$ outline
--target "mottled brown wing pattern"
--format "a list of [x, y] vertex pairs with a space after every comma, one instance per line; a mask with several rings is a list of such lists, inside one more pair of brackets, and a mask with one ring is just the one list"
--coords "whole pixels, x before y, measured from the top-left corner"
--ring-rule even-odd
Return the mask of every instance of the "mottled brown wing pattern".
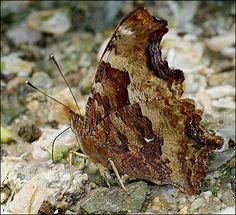
[[167, 63], [161, 59], [160, 42], [163, 35], [167, 32], [166, 21], [159, 20], [149, 15], [146, 9], [140, 8], [132, 12], [120, 22], [106, 48], [99, 64], [87, 105], [83, 131], [79, 136], [84, 152], [105, 166], [110, 167], [107, 159], [111, 158], [117, 167], [119, 172], [123, 172], [135, 178], [146, 179], [158, 184], [174, 184], [182, 190], [191, 194], [196, 193], [199, 185], [205, 174], [204, 162], [208, 153], [222, 145], [222, 138], [212, 135], [206, 134], [200, 126], [201, 111], [195, 109], [194, 101], [189, 99], [179, 99], [183, 92], [182, 85], [184, 78], [182, 71], [169, 68]]
[[95, 126], [111, 113], [125, 106], [136, 102], [147, 101], [154, 98], [176, 95], [182, 95], [182, 83], [184, 79], [182, 71], [169, 69], [166, 62], [162, 61], [161, 57], [161, 53], [158, 47], [162, 36], [167, 32], [166, 21], [159, 20], [149, 15], [145, 9], [139, 8], [123, 19], [116, 29], [107, 46], [101, 59], [97, 70], [92, 88], [91, 94], [88, 99], [85, 126], [86, 133], [90, 133]]
[[[179, 106], [175, 103], [171, 103], [167, 100], [154, 100], [147, 103], [138, 103], [126, 106], [118, 111], [113, 113], [102, 121], [93, 131], [89, 136], [85, 137], [84, 143], [90, 151], [87, 154], [93, 154], [93, 159], [101, 163], [105, 166], [109, 166], [108, 162], [104, 157], [110, 157], [115, 163], [119, 171], [128, 174], [132, 177], [149, 180], [158, 184], [174, 184], [184, 191], [192, 194], [197, 192], [198, 186], [205, 174], [205, 168], [204, 163], [207, 153], [211, 150], [215, 148], [214, 141], [219, 144], [218, 139], [207, 135], [197, 136], [202, 142], [197, 142], [185, 133], [188, 131], [186, 127], [189, 116], [185, 111], [181, 110], [183, 107]], [[200, 144], [200, 148], [194, 146]]]

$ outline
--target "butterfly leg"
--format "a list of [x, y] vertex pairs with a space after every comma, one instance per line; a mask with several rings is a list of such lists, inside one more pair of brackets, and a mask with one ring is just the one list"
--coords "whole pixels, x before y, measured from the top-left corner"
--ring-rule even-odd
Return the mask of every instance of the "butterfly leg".
[[73, 150], [69, 152], [72, 154], [74, 154], [78, 156], [79, 157], [85, 158], [89, 158], [89, 156], [85, 154], [75, 151], [74, 152]]
[[129, 194], [128, 190], [126, 189], [122, 181], [117, 169], [112, 159], [110, 158], [108, 158], [108, 162], [109, 161], [116, 176], [121, 186], [126, 193]]
[[71, 186], [72, 184], [73, 179], [72, 168], [72, 164], [73, 154], [74, 154], [80, 157], [84, 158], [88, 158], [90, 157], [82, 153], [80, 153], [76, 151], [73, 151], [73, 150], [69, 152], [69, 172], [70, 176], [69, 178], [69, 182], [67, 186], [62, 193], [63, 196], [65, 192], [66, 193]]

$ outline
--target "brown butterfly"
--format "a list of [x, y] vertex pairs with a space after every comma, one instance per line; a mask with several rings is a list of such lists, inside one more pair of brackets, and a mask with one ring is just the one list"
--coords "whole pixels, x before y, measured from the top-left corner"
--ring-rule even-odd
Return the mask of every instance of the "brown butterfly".
[[190, 99], [180, 99], [183, 92], [182, 85], [184, 78], [182, 70], [168, 68], [168, 62], [162, 60], [160, 46], [161, 39], [168, 30], [166, 21], [151, 16], [145, 8], [138, 8], [123, 18], [115, 30], [100, 60], [86, 107], [86, 113], [84, 117], [68, 109], [71, 127], [79, 142], [81, 151], [106, 167], [111, 168], [109, 159], [113, 161], [119, 172], [127, 174], [134, 178], [147, 180], [159, 184], [172, 184], [178, 187], [183, 191], [192, 194], [197, 193], [199, 185], [205, 175], [205, 161], [208, 153], [221, 147], [224, 141], [219, 137], [206, 133], [200, 125], [202, 111], [195, 109], [195, 102]]
[[145, 8], [138, 8], [126, 16], [119, 24], [115, 30], [100, 60], [86, 107], [86, 113], [85, 118], [71, 111], [69, 116], [73, 131], [79, 140], [82, 152], [90, 156], [93, 160], [111, 168], [108, 158], [112, 160], [120, 173], [125, 173], [134, 178], [147, 180], [159, 184], [172, 184], [184, 191], [194, 195], [197, 191], [200, 183], [205, 175], [205, 163], [206, 157], [209, 152], [222, 146], [223, 142], [220, 137], [205, 133], [200, 124], [202, 111], [195, 109], [194, 101], [190, 99], [180, 99], [183, 92], [182, 85], [184, 78], [183, 71], [175, 69], [170, 69], [167, 62], [162, 60], [161, 56], [160, 43], [163, 36], [168, 30], [166, 21], [158, 19], [150, 15]]

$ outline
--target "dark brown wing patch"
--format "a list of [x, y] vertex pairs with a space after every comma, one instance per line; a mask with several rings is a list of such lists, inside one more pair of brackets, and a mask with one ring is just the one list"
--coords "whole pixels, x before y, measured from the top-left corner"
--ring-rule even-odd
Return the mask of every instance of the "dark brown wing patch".
[[93, 129], [95, 127], [105, 118], [115, 111], [129, 104], [130, 104], [129, 100], [127, 87], [130, 83], [128, 72], [123, 71], [111, 68], [110, 64], [102, 62], [98, 67], [93, 86], [91, 91], [91, 95], [88, 100], [86, 112], [86, 130], [85, 128], [86, 133], [90, 133]]

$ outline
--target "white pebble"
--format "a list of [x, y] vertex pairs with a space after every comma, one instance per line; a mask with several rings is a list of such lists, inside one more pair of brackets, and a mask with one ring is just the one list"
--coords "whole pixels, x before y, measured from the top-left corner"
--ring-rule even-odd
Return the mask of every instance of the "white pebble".
[[223, 85], [221, 86], [213, 87], [206, 90], [206, 93], [213, 99], [224, 98], [226, 96], [235, 96], [235, 88], [230, 85]]
[[212, 106], [218, 108], [233, 109], [235, 109], [235, 102], [230, 100], [227, 98], [220, 98], [222, 99], [214, 100], [212, 102]]

